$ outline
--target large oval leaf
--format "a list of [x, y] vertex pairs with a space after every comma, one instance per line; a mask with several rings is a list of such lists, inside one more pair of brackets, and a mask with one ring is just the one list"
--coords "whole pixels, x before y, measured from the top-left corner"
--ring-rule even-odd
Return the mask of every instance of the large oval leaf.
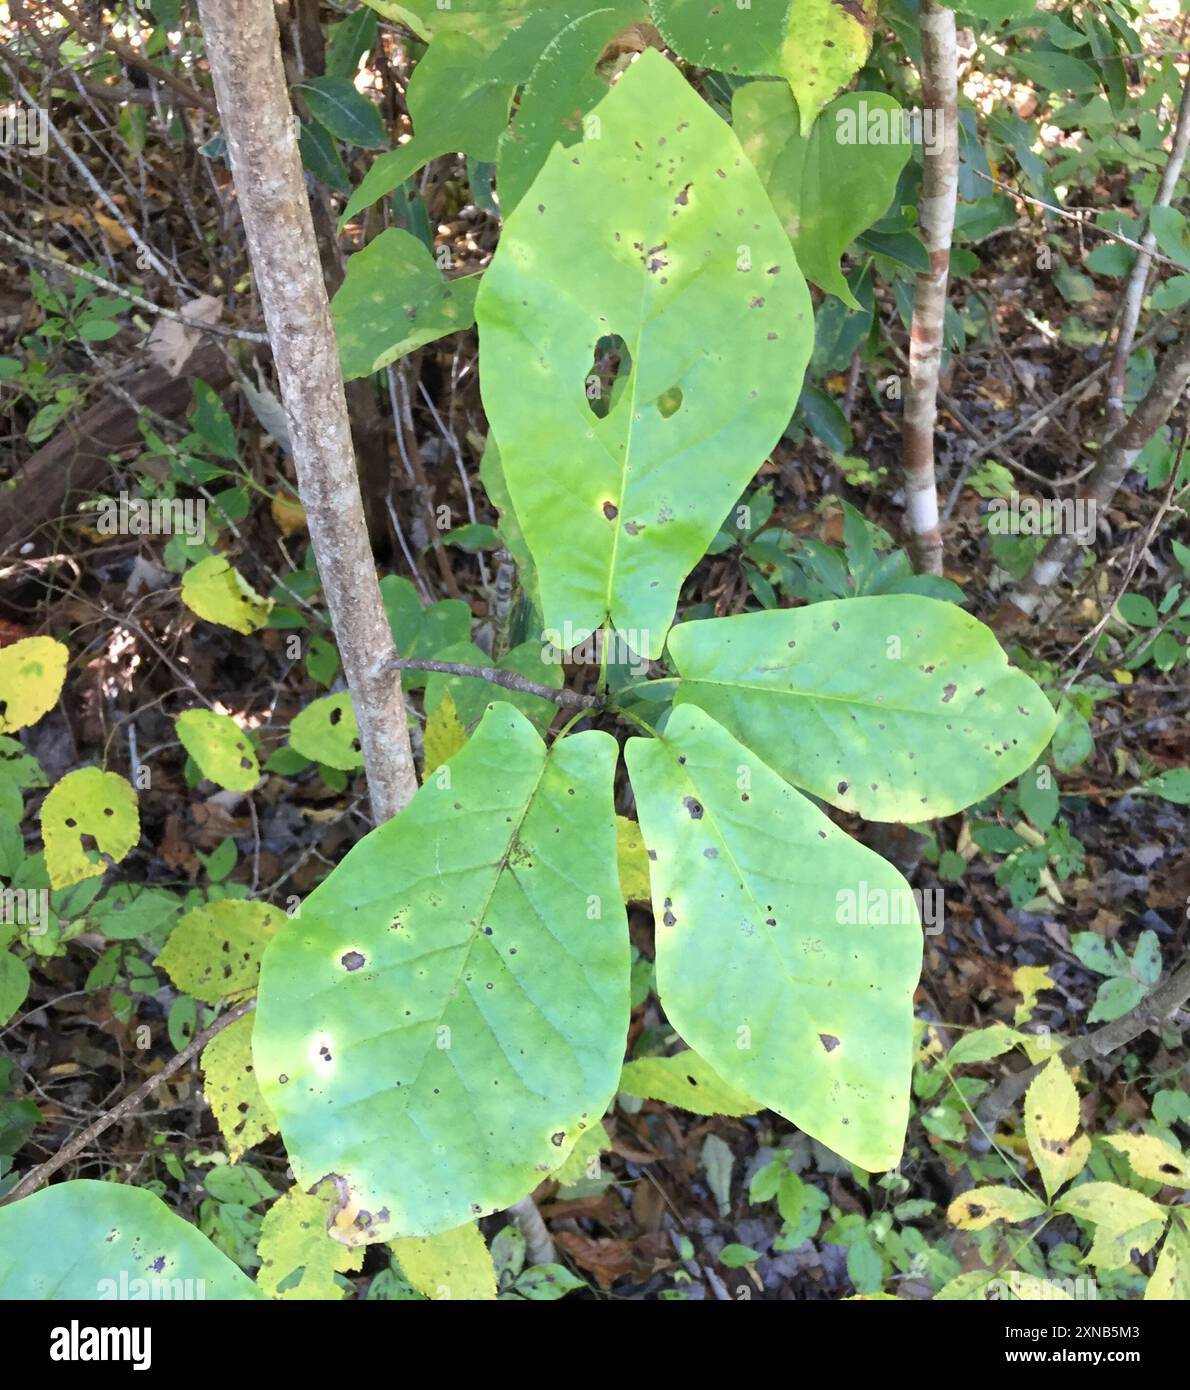
[[[812, 343], [811, 309], [804, 279], [758, 176], [728, 128], [657, 52], [649, 51], [632, 66], [587, 122], [582, 145], [556, 149], [510, 219], [476, 300], [483, 354], [482, 397], [500, 448], [505, 481], [538, 573], [545, 624], [579, 643], [609, 616], [639, 654], [659, 656], [683, 580], [790, 419]], [[597, 417], [587, 396], [597, 343], [621, 338], [631, 367], [605, 416]]]
[[138, 1298], [251, 1299], [263, 1297], [253, 1282], [196, 1228], [185, 1221], [147, 1189], [89, 1180], [70, 1180], [44, 1189], [0, 1210], [0, 1300], [86, 1300]]
[[956, 813], [1024, 772], [1049, 741], [1056, 719], [1045, 695], [1029, 677], [1010, 667], [991, 630], [953, 604], [915, 595], [886, 595], [817, 603], [797, 610], [778, 610], [682, 624], [670, 635], [670, 652], [681, 674], [674, 703], [693, 702], [706, 710], [786, 778], [836, 806], [874, 820], [915, 822]]
[[890, 1168], [899, 1160], [908, 1113], [912, 1050], [912, 998], [920, 970], [923, 939], [912, 891], [892, 865], [848, 836], [700, 709], [689, 705], [674, 710], [662, 739], [630, 739], [625, 754], [650, 857], [659, 998], [670, 1022], [726, 1083], [779, 1113], [856, 1165], [873, 1170]]
[[582, 1132], [598, 1122], [618, 1084], [628, 1013], [629, 964], [626, 922], [618, 891], [612, 781], [617, 747], [608, 734], [588, 731], [546, 747], [522, 714], [502, 702], [491, 707], [464, 748], [428, 780], [401, 815], [368, 834], [283, 928], [264, 955], [253, 1041], [258, 1079], [303, 1187], [334, 1174], [342, 1197], [338, 1237], [350, 1243], [443, 1232], [519, 1199], [564, 1158]]

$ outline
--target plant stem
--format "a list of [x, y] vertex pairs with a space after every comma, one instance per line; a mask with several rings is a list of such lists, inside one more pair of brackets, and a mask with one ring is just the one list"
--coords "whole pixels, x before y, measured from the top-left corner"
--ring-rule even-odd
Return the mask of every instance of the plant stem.
[[[1111, 434], [1086, 485], [1079, 490], [1079, 498], [1106, 508], [1144, 447], [1177, 406], [1190, 379], [1190, 334], [1166, 350], [1151, 388], [1122, 427]], [[1078, 536], [1067, 533], [1053, 536], [1018, 589], [1008, 594], [1008, 600], [997, 615], [997, 626], [1009, 629], [1034, 614], [1046, 593], [1053, 589], [1078, 545]]]
[[399, 678], [387, 665], [395, 653], [369, 547], [336, 344], [294, 130], [273, 5], [267, 0], [200, 0], [200, 11], [207, 53], [255, 277], [288, 420], [299, 491], [357, 719], [375, 821], [385, 821], [405, 806], [418, 788]]
[[919, 214], [921, 232], [930, 261], [930, 270], [917, 274], [911, 332], [909, 385], [905, 400], [903, 422], [904, 465], [911, 553], [917, 572], [941, 574], [943, 551], [936, 490], [934, 448], [938, 386], [943, 347], [949, 259], [958, 188], [957, 53], [954, 12], [934, 0], [922, 0], [919, 11], [922, 48], [921, 78], [923, 106], [941, 116], [942, 139], [940, 148], [925, 152]]

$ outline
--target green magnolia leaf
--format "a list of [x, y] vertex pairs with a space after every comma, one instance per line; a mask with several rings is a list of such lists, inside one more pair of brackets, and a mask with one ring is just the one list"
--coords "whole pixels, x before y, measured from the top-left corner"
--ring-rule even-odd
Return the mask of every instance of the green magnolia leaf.
[[759, 173], [788, 234], [805, 277], [855, 310], [862, 308], [840, 271], [840, 258], [847, 246], [887, 211], [912, 147], [903, 130], [904, 112], [894, 97], [872, 92], [842, 95], [826, 108], [805, 138], [800, 133], [797, 109], [789, 90], [780, 84], [756, 82], [737, 89], [732, 102], [733, 129]]
[[37, 722], [56, 704], [64, 683], [69, 653], [65, 645], [49, 637], [23, 638], [0, 649], [0, 734], [10, 733]]
[[346, 692], [314, 699], [295, 716], [290, 725], [290, 744], [301, 755], [313, 761], [344, 771], [351, 771], [364, 765], [358, 727], [350, 693]]
[[262, 1297], [253, 1282], [193, 1226], [171, 1211], [157, 1196], [145, 1189], [89, 1180], [73, 1180], [53, 1185], [0, 1210], [0, 1300], [89, 1300], [165, 1298], [250, 1299]]
[[595, 64], [606, 46], [623, 28], [648, 17], [641, 0], [619, 0], [581, 14], [563, 29], [543, 51], [519, 100], [514, 120], [500, 138], [497, 177], [502, 215], [506, 220], [532, 184], [555, 143], [567, 148], [583, 138], [583, 126], [575, 113], [589, 110], [607, 92], [607, 83], [595, 70]]
[[[424, 607], [413, 584], [402, 576], [389, 575], [380, 580], [381, 596], [399, 656], [423, 659], [438, 658], [446, 649], [470, 641], [472, 612], [464, 600], [445, 599]], [[402, 673], [402, 685], [406, 691], [420, 688], [426, 684], [426, 673], [406, 671]]]
[[182, 579], [181, 596], [184, 603], [202, 619], [228, 627], [247, 635], [265, 625], [274, 600], [262, 598], [223, 556], [211, 555], [200, 561], [186, 572]]
[[[757, 175], [728, 129], [664, 58], [652, 50], [641, 57], [596, 109], [599, 130], [570, 150], [556, 148], [507, 225], [476, 302], [485, 365], [481, 381], [484, 404], [500, 446], [504, 479], [537, 570], [546, 627], [572, 635], [565, 648], [581, 642], [609, 616], [636, 652], [656, 659], [673, 616], [678, 589], [792, 415], [812, 341], [812, 319], [806, 285]], [[588, 397], [597, 345], [619, 336], [627, 373], [602, 419]]]
[[620, 1090], [632, 1096], [663, 1101], [697, 1114], [735, 1116], [755, 1114], [762, 1106], [727, 1084], [699, 1054], [688, 1049], [673, 1056], [645, 1058], [625, 1064], [620, 1082]]
[[428, 342], [455, 331], [469, 328], [474, 321], [474, 301], [478, 283], [475, 277], [446, 281], [423, 243], [406, 231], [391, 227], [378, 235], [366, 248], [349, 259], [345, 278], [331, 303], [344, 379], [349, 380], [371, 374]]
[[626, 924], [617, 882], [612, 780], [616, 751], [611, 736], [594, 730], [558, 741], [548, 750], [523, 715], [504, 703], [493, 705], [463, 749], [424, 785], [403, 812], [365, 837], [303, 905], [264, 954], [254, 1041], [257, 1075], [301, 1186], [334, 1174], [340, 1194], [337, 1237], [349, 1244], [446, 1231], [525, 1196], [603, 1114], [617, 1086], [628, 1014], [629, 964]]
[[364, 148], [382, 148], [387, 142], [379, 110], [376, 105], [356, 89], [350, 76], [324, 76], [296, 83], [293, 90], [303, 95], [313, 116], [335, 137]]
[[873, 820], [916, 822], [951, 814], [982, 799], [1029, 767], [1049, 740], [1056, 720], [1048, 701], [1031, 679], [1011, 667], [991, 631], [955, 605], [916, 595], [881, 595], [681, 624], [670, 635], [669, 650], [681, 674], [674, 704], [697, 703], [788, 779], [834, 805]]
[[688, 61], [735, 75], [777, 75], [786, 77], [796, 97], [804, 128], [808, 130], [820, 108], [847, 84], [868, 57], [876, 8], [874, 0], [855, 0], [845, 5], [834, 0], [758, 0], [756, 7], [727, 3], [713, 5], [704, 0], [654, 0], [653, 9], [656, 22], [668, 45]]
[[[107, 866], [103, 856], [117, 862], [123, 859], [141, 837], [137, 794], [124, 777], [90, 766], [66, 774], [50, 791], [41, 807], [41, 821], [46, 863], [51, 888], [58, 889], [104, 873]], [[99, 853], [84, 847], [83, 836], [92, 837]]]
[[853, 840], [699, 708], [675, 708], [661, 739], [630, 739], [625, 755], [651, 860], [658, 993], [668, 1020], [727, 1083], [781, 1114], [861, 1168], [876, 1170], [896, 1165], [907, 1121], [912, 1050], [912, 999], [923, 953], [920, 922], [910, 888], [890, 864]]
[[251, 791], [260, 779], [260, 770], [255, 751], [243, 731], [232, 717], [207, 710], [192, 710], [182, 713], [175, 721], [178, 736], [183, 746], [198, 765], [203, 775], [225, 789]]

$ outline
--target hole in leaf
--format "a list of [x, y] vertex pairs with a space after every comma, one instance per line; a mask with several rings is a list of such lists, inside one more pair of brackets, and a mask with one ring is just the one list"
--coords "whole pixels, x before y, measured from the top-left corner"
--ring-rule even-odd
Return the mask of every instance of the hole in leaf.
[[589, 409], [599, 419], [606, 418], [624, 390], [632, 371], [632, 360], [626, 344], [620, 336], [615, 334], [602, 337], [596, 343], [591, 367], [586, 374], [583, 385], [584, 395]]

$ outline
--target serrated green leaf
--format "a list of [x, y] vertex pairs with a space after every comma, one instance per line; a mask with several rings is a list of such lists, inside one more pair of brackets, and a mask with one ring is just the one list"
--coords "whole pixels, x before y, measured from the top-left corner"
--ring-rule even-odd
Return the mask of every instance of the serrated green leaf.
[[64, 683], [69, 653], [65, 645], [49, 637], [41, 636], [21, 639], [0, 649], [0, 734], [11, 733], [37, 722], [56, 704]]
[[1190, 1188], [1190, 1161], [1179, 1151], [1158, 1137], [1150, 1135], [1116, 1135], [1105, 1137], [1105, 1142], [1126, 1156], [1132, 1169], [1142, 1178], [1180, 1188]]
[[256, 983], [263, 951], [287, 918], [284, 912], [269, 903], [239, 899], [219, 899], [187, 912], [176, 925], [154, 963], [167, 971], [178, 989], [208, 1004], [251, 993]]
[[335, 1209], [331, 1184], [322, 1184], [314, 1194], [292, 1187], [270, 1207], [263, 1220], [258, 1250], [261, 1262], [257, 1283], [269, 1296], [283, 1300], [338, 1301], [345, 1292], [333, 1276], [359, 1270], [363, 1260], [363, 1251], [349, 1248], [331, 1236], [328, 1225]]
[[270, 1134], [277, 1132], [255, 1076], [251, 1047], [254, 1018], [251, 1012], [218, 1033], [202, 1051], [201, 1064], [204, 1075], [204, 1094], [218, 1124], [233, 1163]]
[[[41, 807], [41, 823], [46, 865], [52, 888], [58, 889], [104, 873], [107, 865], [103, 856], [119, 863], [140, 839], [140, 819], [136, 792], [124, 777], [90, 766], [66, 774], [50, 791]], [[92, 837], [98, 852], [83, 847], [83, 836]]]
[[25, 962], [10, 951], [0, 951], [0, 1024], [8, 1022], [13, 1016], [27, 997], [30, 985], [30, 975]]
[[406, 231], [389, 227], [347, 262], [346, 278], [332, 299], [331, 308], [345, 381], [367, 376], [421, 346], [447, 334], [468, 328], [474, 323], [474, 304], [478, 281], [474, 276], [446, 281], [424, 243]]
[[948, 1220], [960, 1229], [978, 1231], [997, 1221], [1022, 1222], [1044, 1214], [1046, 1210], [1045, 1204], [1031, 1193], [1021, 1189], [1004, 1186], [980, 1187], [963, 1194], [953, 1201], [947, 1211]]
[[1060, 1058], [1055, 1055], [1029, 1086], [1024, 1103], [1025, 1132], [1030, 1151], [1041, 1175], [1048, 1195], [1052, 1199], [1057, 1191], [1081, 1172], [1090, 1154], [1090, 1143], [1086, 1135], [1074, 1138], [1079, 1121], [1078, 1095], [1069, 1073]]
[[1107, 1271], [1130, 1265], [1133, 1249], [1144, 1255], [1158, 1242], [1165, 1227], [1167, 1213], [1163, 1208], [1138, 1192], [1110, 1182], [1087, 1182], [1074, 1187], [1055, 1203], [1055, 1210], [1094, 1226], [1094, 1239], [1085, 1261]]
[[[811, 345], [812, 319], [806, 287], [758, 177], [730, 131], [658, 53], [643, 54], [597, 108], [599, 136], [554, 152], [507, 225], [476, 302], [485, 366], [481, 382], [485, 407], [500, 446], [504, 479], [535, 564], [547, 628], [580, 642], [608, 616], [642, 656], [658, 657], [674, 613], [678, 588], [792, 415]], [[613, 334], [623, 339], [632, 365], [606, 416], [593, 414], [586, 392], [597, 344]], [[743, 220], [738, 233], [722, 234], [725, 208]]]
[[0, 1300], [85, 1300], [156, 1297], [222, 1299], [251, 1299], [261, 1297], [255, 1285], [193, 1226], [183, 1220], [149, 1190], [90, 1180], [72, 1180], [48, 1187], [0, 1210]]
[[[630, 739], [626, 757], [646, 844], [657, 857], [651, 865], [659, 998], [671, 1023], [729, 1084], [775, 1110], [850, 1161], [873, 1171], [896, 1165], [908, 1117], [912, 1043], [912, 997], [921, 967], [921, 927], [908, 884], [890, 864], [846, 835], [702, 710], [688, 704], [674, 710], [661, 740]], [[868, 912], [873, 900], [884, 906], [878, 915]]]
[[746, 153], [755, 165], [794, 248], [801, 269], [806, 278], [857, 311], [861, 307], [840, 271], [840, 257], [854, 238], [880, 219], [892, 201], [899, 177], [913, 146], [903, 133], [904, 112], [894, 97], [876, 91], [842, 95], [827, 107], [804, 138], [801, 133], [797, 108], [789, 90], [781, 84], [757, 82], [736, 89], [732, 103], [733, 127]]
[[[599, 1121], [618, 1083], [628, 1011], [629, 967], [626, 924], [616, 879], [612, 782], [615, 742], [603, 732], [585, 732], [546, 747], [523, 715], [503, 703], [493, 705], [443, 777], [431, 777], [401, 814], [364, 838], [310, 897], [267, 950], [262, 972], [253, 1049], [262, 1091], [280, 1126], [291, 1163], [304, 1184], [334, 1172], [343, 1186], [338, 1238], [358, 1243], [406, 1234], [435, 1234], [520, 1199], [563, 1158], [582, 1132]], [[352, 1125], [338, 1120], [351, 1108]]]
[[185, 712], [177, 717], [175, 725], [181, 744], [198, 765], [203, 775], [221, 787], [231, 790], [250, 791], [257, 785], [260, 775], [258, 760], [250, 742], [237, 723], [229, 716], [202, 708]]
[[312, 761], [343, 771], [351, 771], [363, 765], [358, 727], [350, 693], [346, 692], [317, 698], [304, 707], [292, 721], [290, 727], [290, 744], [298, 753]]
[[472, 1222], [434, 1236], [412, 1236], [391, 1241], [390, 1248], [410, 1284], [425, 1297], [435, 1301], [490, 1301], [496, 1299], [496, 1274], [492, 1259], [478, 1227]]
[[953, 813], [975, 803], [1028, 767], [1048, 741], [1056, 722], [1048, 700], [1030, 678], [1011, 667], [991, 631], [955, 605], [915, 595], [881, 595], [681, 624], [670, 635], [669, 650], [681, 674], [674, 705], [698, 704], [786, 778], [836, 806], [871, 819], [916, 822]]
[[184, 573], [181, 590], [182, 601], [196, 614], [207, 621], [226, 626], [246, 635], [265, 625], [274, 603], [271, 599], [262, 598], [223, 556], [210, 555]]
[[1171, 1221], [1166, 1239], [1144, 1294], [1145, 1301], [1190, 1301], [1190, 1233], [1184, 1223], [1184, 1215], [1176, 1214]]

